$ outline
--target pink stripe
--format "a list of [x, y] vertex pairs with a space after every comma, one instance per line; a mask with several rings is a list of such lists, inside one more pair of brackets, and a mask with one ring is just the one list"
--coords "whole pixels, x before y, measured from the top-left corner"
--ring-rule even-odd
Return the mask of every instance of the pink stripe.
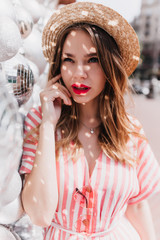
[[26, 139], [25, 143], [35, 146], [37, 146], [38, 142], [38, 140], [36, 138], [32, 137], [30, 136], [32, 135], [28, 136], [27, 141]]
[[[146, 141], [145, 144], [143, 147], [143, 148], [139, 154], [139, 159], [142, 159], [143, 156], [146, 148], [147, 148], [148, 145]], [[140, 141], [138, 145], [138, 150], [144, 142]]]
[[[137, 185], [135, 181], [135, 177], [136, 177], [135, 175], [133, 178], [132, 176], [132, 180], [129, 176], [129, 183], [128, 188], [126, 193], [129, 193], [125, 195], [127, 196], [126, 199], [125, 204], [129, 199], [129, 198], [135, 194], [136, 191], [137, 193]], [[132, 166], [129, 166], [129, 175], [133, 174], [132, 173]], [[135, 172], [134, 174], [136, 174], [136, 169]], [[131, 187], [132, 185], [132, 189]], [[131, 188], [131, 192], [130, 190]]]
[[34, 128], [32, 125], [27, 122], [27, 120], [25, 120], [24, 124], [26, 128], [24, 128], [24, 134], [27, 134], [30, 130]]
[[[121, 167], [122, 173], [121, 185], [120, 183], [121, 187], [119, 191], [118, 198], [117, 200], [114, 208], [113, 211], [111, 218], [111, 220], [110, 225], [114, 219], [114, 217], [121, 208], [122, 207], [123, 199], [126, 199], [126, 194], [125, 194], [122, 199], [122, 192], [123, 194], [126, 189], [123, 187], [126, 186], [122, 183], [125, 183], [127, 179], [126, 178], [126, 170], [127, 172], [126, 168], [125, 163], [122, 163], [122, 169]], [[129, 185], [126, 192], [127, 194], [129, 187]]]
[[36, 108], [32, 108], [31, 111], [31, 115], [33, 113], [38, 117], [40, 118], [38, 119], [42, 119], [42, 114], [41, 107], [39, 105], [38, 110]]
[[49, 237], [53, 237], [48, 239], [51, 240], [53, 240], [58, 239], [56, 240], [61, 239], [59, 238], [60, 234], [61, 231], [59, 229], [59, 233], [58, 238], [56, 237], [55, 239], [56, 230], [57, 229], [53, 228], [53, 233], [52, 231], [53, 235]]
[[[135, 204], [140, 202], [148, 197], [155, 191], [157, 186], [160, 185], [160, 181], [157, 181], [154, 185], [152, 189], [148, 192], [146, 193], [148, 194], [146, 194], [142, 197], [135, 201], [134, 200], [133, 198], [133, 202], [129, 203], [131, 204]], [[159, 192], [160, 194], [160, 186], [159, 189], [157, 192]]]
[[[56, 161], [56, 167], [57, 179], [58, 191], [58, 195], [60, 195], [60, 160]], [[55, 215], [55, 219], [58, 224], [60, 224], [60, 219], [59, 221], [58, 214], [56, 214], [60, 211], [59, 206], [59, 200], [57, 206], [57, 207]]]
[[[159, 173], [159, 169], [155, 169], [157, 170], [151, 174], [153, 175], [150, 177], [150, 182], [147, 183], [145, 187], [141, 190], [141, 195], [146, 192], [147, 192], [148, 189], [151, 184], [153, 184], [153, 179], [155, 179], [155, 178], [158, 174]], [[159, 181], [158, 180], [158, 182], [159, 182]], [[155, 183], [154, 182], [154, 184], [155, 184]]]
[[138, 141], [138, 149], [139, 149], [141, 145], [144, 141], [142, 138], [139, 138]]
[[151, 159], [149, 155], [146, 160], [147, 161], [145, 162], [150, 161], [150, 163], [150, 165], [148, 166], [144, 165], [143, 168], [145, 170], [142, 177], [142, 172], [140, 175], [138, 172], [138, 178], [141, 186], [142, 184], [145, 180], [148, 175], [149, 172], [153, 171], [154, 165], [155, 164], [154, 161], [152, 161], [150, 160], [154, 160], [152, 157]]
[[23, 147], [23, 151], [24, 151], [28, 152], [26, 151], [36, 153], [36, 149], [31, 148], [27, 147]]
[[38, 109], [41, 115], [42, 115], [42, 110], [40, 105], [38, 108]]
[[[86, 168], [85, 156], [84, 155], [81, 157], [81, 161], [82, 163], [83, 169], [87, 169]], [[79, 207], [78, 214], [78, 216], [81, 216], [83, 211], [83, 208], [81, 207]], [[77, 228], [77, 231], [80, 231], [81, 229], [81, 225], [80, 222]], [[85, 185], [85, 182], [83, 182], [83, 185]], [[74, 222], [73, 224], [75, 224]], [[86, 171], [85, 170], [85, 172], [86, 172]], [[87, 174], [88, 174], [88, 173], [87, 172]]]
[[[135, 177], [134, 179], [133, 177], [131, 182], [131, 178], [129, 178], [130, 180], [128, 187], [128, 191], [127, 189], [128, 194], [125, 194], [129, 196], [126, 197], [126, 199], [125, 203], [129, 203], [130, 205], [130, 198], [132, 202], [133, 195], [134, 196], [138, 191], [137, 186], [135, 182]], [[129, 190], [131, 186], [133, 186], [132, 189], [132, 191], [129, 191]], [[130, 167], [129, 171], [130, 169], [130, 173], [132, 171], [132, 167]], [[135, 172], [134, 174], [136, 174]]]
[[33, 161], [35, 158], [35, 156], [24, 155], [23, 154], [22, 159], [24, 159], [24, 161], [29, 160], [27, 161], [31, 160], [33, 160], [29, 162], [33, 162]]
[[[96, 179], [96, 183], [95, 184], [94, 189], [99, 189], [99, 186], [102, 173], [102, 157], [103, 155], [101, 150], [101, 153], [97, 161], [98, 161], [98, 166], [96, 170], [97, 175]], [[95, 206], [94, 209], [94, 213], [96, 217], [93, 216], [92, 223], [92, 231], [90, 232], [94, 232], [96, 231], [97, 219], [97, 214], [98, 210], [97, 207], [98, 203], [97, 199], [98, 201], [98, 195], [95, 199], [95, 203], [94, 201], [93, 206]], [[96, 168], [96, 165], [95, 166]], [[95, 171], [95, 168], [94, 169]]]
[[46, 240], [46, 236], [47, 232], [45, 229], [44, 232], [43, 238], [45, 238], [42, 240]]
[[[137, 178], [138, 176], [138, 179], [141, 174], [144, 168], [145, 169], [146, 167], [150, 168], [150, 166], [146, 166], [146, 165], [149, 160], [151, 165], [151, 161], [150, 160], [152, 159], [151, 155], [151, 151], [150, 153], [145, 159], [141, 165], [139, 170], [138, 171]], [[147, 173], [147, 175], [150, 169], [146, 170], [148, 171]], [[155, 162], [152, 162], [152, 166], [154, 163]]]
[[[37, 121], [29, 112], [27, 116], [29, 120], [30, 119], [37, 127], [39, 125], [39, 121], [38, 123]], [[33, 128], [33, 127], [32, 126], [32, 128]]]
[[41, 106], [37, 107], [39, 108], [30, 108], [32, 109], [28, 112], [32, 115], [32, 114], [35, 115], [41, 119], [42, 119], [42, 115]]
[[29, 161], [25, 160], [25, 163], [27, 163], [31, 165], [32, 166], [33, 165], [33, 161]]
[[[106, 158], [106, 167], [107, 165], [106, 170], [106, 174], [107, 172], [110, 173], [111, 161], [111, 160], [107, 155]], [[106, 186], [108, 186], [109, 179], [108, 175], [106, 175], [103, 187], [104, 190], [105, 188], [107, 192]], [[100, 211], [101, 212], [103, 210], [104, 202], [106, 195], [105, 193], [104, 196], [102, 198]], [[102, 228], [101, 227], [100, 231], [103, 231], [104, 227], [103, 225]], [[102, 217], [100, 212], [100, 215], [100, 219], [102, 222]], [[103, 222], [104, 224], [104, 220], [103, 218]]]
[[23, 166], [22, 165], [19, 171], [21, 173], [22, 172], [26, 173], [30, 173], [31, 171], [32, 170]]
[[36, 151], [37, 144], [38, 142], [37, 140], [37, 143], [33, 143], [33, 140], [32, 142], [33, 139], [32, 137], [32, 140], [29, 140], [31, 142], [27, 142], [29, 141], [27, 140], [28, 141], [24, 143], [23, 147], [23, 151], [30, 151], [28, 152], [32, 151]]
[[103, 226], [103, 230], [107, 221], [109, 212], [112, 204], [113, 198], [115, 193], [116, 185], [118, 181], [118, 163], [119, 162], [115, 161], [114, 168], [114, 176], [113, 176], [109, 176], [113, 178], [114, 177], [114, 180], [110, 194], [109, 200], [106, 211], [105, 217], [103, 222], [104, 222]]
[[[106, 157], [106, 167], [107, 165], [106, 170], [106, 174], [108, 172], [109, 174], [110, 170], [110, 165], [111, 159], [108, 157]], [[106, 186], [108, 186], [108, 183], [109, 179], [107, 175], [105, 178], [105, 180], [103, 186], [102, 190], [103, 189], [106, 189]], [[105, 195], [104, 196], [101, 202], [101, 207], [102, 205], [101, 210], [102, 210], [104, 205]]]
[[[68, 161], [69, 161], [66, 150], [64, 151], [63, 151], [64, 167], [64, 192], [63, 196], [62, 209], [62, 216], [63, 226], [67, 227], [66, 226], [66, 217], [64, 220], [64, 216], [67, 217], [64, 215], [63, 214], [63, 210], [66, 210], [66, 206], [68, 194], [67, 187], [65, 186], [68, 186], [69, 180]], [[65, 239], [66, 234], [67, 233], [63, 231], [62, 234], [62, 239]]]
[[[71, 230], [73, 226], [73, 224], [74, 211], [76, 203], [73, 197], [72, 197], [70, 209], [70, 223], [69, 226]], [[74, 182], [74, 190], [78, 185], [78, 178], [77, 180], [78, 173], [77, 164], [75, 161], [73, 164], [73, 168]]]
[[[53, 231], [55, 231], [53, 227], [51, 227], [50, 236], [49, 239], [55, 239], [52, 237], [52, 233], [54, 236]], [[55, 233], [55, 232], [54, 232]], [[52, 237], [52, 238], [51, 238]]]
[[[149, 191], [148, 192], [149, 184], [148, 186], [149, 182], [145, 187], [146, 188], [142, 188], [144, 189], [140, 191], [141, 192], [130, 200], [132, 201], [128, 203], [130, 204], [134, 204], [139, 202], [146, 198], [153, 192], [154, 192], [155, 188], [159, 183], [160, 185], [160, 180], [158, 179], [159, 180], [155, 183], [154, 184], [151, 190]], [[153, 184], [153, 179], [155, 179], [155, 177], [158, 173], [159, 176], [159, 168], [157, 168], [155, 173], [154, 171], [151, 177], [150, 176], [150, 181], [152, 181], [151, 184]], [[144, 193], [145, 193], [146, 191], [146, 194], [142, 197], [138, 197], [141, 195]], [[160, 193], [160, 188], [159, 191]]]

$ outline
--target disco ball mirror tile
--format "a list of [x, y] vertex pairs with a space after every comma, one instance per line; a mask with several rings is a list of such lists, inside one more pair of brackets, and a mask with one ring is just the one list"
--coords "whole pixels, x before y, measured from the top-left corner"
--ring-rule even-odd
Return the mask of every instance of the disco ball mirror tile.
[[16, 98], [19, 105], [20, 106], [28, 101], [32, 93], [34, 84], [34, 76], [32, 71], [27, 61], [24, 57], [20, 55], [16, 55], [15, 57], [9, 60], [4, 63], [4, 69], [7, 81], [12, 87], [12, 90], [15, 97]]

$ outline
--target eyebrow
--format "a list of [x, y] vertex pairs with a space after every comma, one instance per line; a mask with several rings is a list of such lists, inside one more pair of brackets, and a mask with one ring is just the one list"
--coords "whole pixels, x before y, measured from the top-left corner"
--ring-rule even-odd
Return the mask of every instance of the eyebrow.
[[[97, 56], [97, 53], [88, 53], [90, 54], [86, 54], [85, 57], [90, 57]], [[62, 54], [65, 55], [69, 57], [75, 57], [75, 55], [70, 53], [66, 53]]]

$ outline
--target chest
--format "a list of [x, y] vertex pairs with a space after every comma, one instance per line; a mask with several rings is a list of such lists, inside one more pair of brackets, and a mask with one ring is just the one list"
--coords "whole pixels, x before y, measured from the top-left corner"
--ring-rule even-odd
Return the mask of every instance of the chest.
[[81, 143], [83, 148], [85, 160], [87, 161], [88, 169], [90, 178], [92, 174], [96, 164], [96, 159], [97, 161], [100, 155], [101, 149], [101, 148], [98, 142], [98, 139], [96, 134], [79, 134], [79, 139]]
[[91, 185], [94, 193], [94, 203], [102, 209], [106, 203], [106, 209], [110, 204], [114, 207], [115, 206], [122, 206], [133, 196], [137, 195], [139, 189], [139, 185], [137, 181], [136, 173], [134, 168], [126, 166], [125, 164], [122, 164], [111, 159], [102, 152], [101, 152], [94, 164], [92, 173], [90, 176], [88, 162], [86, 158], [82, 156], [75, 162], [70, 159], [64, 159], [65, 155], [61, 155], [59, 162], [57, 162], [57, 176], [59, 192], [59, 206], [63, 208], [64, 200], [69, 207], [71, 203], [75, 204], [74, 199], [74, 193], [76, 188], [81, 189], [85, 186]]
[[62, 153], [58, 162], [57, 163], [57, 177], [59, 189], [61, 192], [61, 189], [72, 192], [76, 187], [80, 188], [85, 185], [91, 184], [97, 193], [102, 194], [105, 192], [112, 192], [113, 196], [116, 191], [120, 197], [123, 193], [127, 195], [131, 193], [137, 192], [139, 185], [137, 180], [137, 176], [136, 169], [132, 167], [114, 160], [105, 155], [106, 154], [101, 150], [99, 156], [93, 161], [89, 162], [83, 153], [76, 161], [72, 161], [72, 159], [66, 159], [66, 156]]

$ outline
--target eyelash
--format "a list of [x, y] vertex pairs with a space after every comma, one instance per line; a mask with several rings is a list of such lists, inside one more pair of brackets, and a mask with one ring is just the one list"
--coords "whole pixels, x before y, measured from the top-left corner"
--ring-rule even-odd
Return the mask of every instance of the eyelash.
[[70, 58], [64, 58], [64, 60], [62, 61], [67, 62], [75, 62]]
[[[88, 62], [89, 63], [95, 63], [99, 62], [99, 61], [97, 57], [93, 57], [89, 59]], [[67, 62], [75, 62], [70, 58], [64, 58], [64, 60], [62, 61]]]
[[99, 62], [98, 58], [97, 57], [93, 57], [91, 58], [90, 58], [88, 62], [96, 63]]

